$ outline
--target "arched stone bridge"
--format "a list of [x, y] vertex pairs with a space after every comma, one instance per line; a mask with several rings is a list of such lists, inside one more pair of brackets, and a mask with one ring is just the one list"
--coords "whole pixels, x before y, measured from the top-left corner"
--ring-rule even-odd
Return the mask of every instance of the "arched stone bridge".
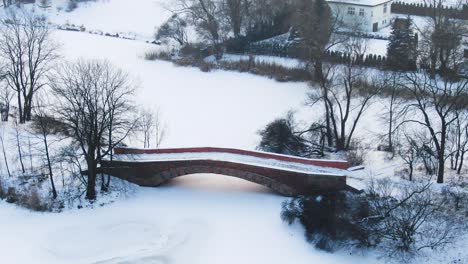
[[170, 149], [141, 149], [115, 148], [113, 160], [101, 161], [101, 172], [123, 179], [141, 186], [156, 187], [175, 177], [199, 173], [220, 174], [239, 178], [266, 186], [279, 193], [287, 196], [304, 195], [342, 190], [350, 188], [346, 183], [345, 169], [349, 168], [347, 161], [307, 159], [290, 156], [261, 152], [222, 148], [192, 148]]

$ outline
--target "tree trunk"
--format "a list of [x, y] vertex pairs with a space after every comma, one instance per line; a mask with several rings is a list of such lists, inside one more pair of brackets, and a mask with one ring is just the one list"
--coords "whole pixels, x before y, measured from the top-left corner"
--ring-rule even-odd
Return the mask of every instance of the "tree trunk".
[[18, 151], [19, 159], [23, 175], [25, 173], [25, 169], [23, 161], [23, 157], [22, 153], [21, 146], [19, 138], [19, 129], [17, 125], [16, 130], [16, 140]]
[[438, 159], [438, 168], [437, 179], [437, 183], [443, 183], [444, 181], [444, 173], [445, 165], [445, 161], [443, 158], [443, 157]]
[[45, 135], [44, 136], [44, 143], [46, 154], [47, 161], [48, 165], [49, 175], [52, 191], [53, 197], [53, 199], [56, 199], [57, 197], [57, 192], [55, 186], [55, 184], [53, 178], [53, 173], [51, 165], [51, 163], [48, 146], [47, 139]]
[[430, 65], [430, 78], [435, 78], [436, 69], [437, 57], [436, 53], [434, 50], [432, 55], [431, 53], [430, 60], [431, 60]]
[[86, 193], [86, 199], [91, 200], [95, 200], [96, 198], [96, 189], [95, 191], [96, 183], [96, 163], [93, 157], [88, 157], [87, 159], [88, 173], [88, 177]]
[[108, 192], [108, 186], [106, 185], [106, 181], [104, 176], [105, 175], [101, 173], [101, 192]]
[[317, 59], [316, 59], [314, 63], [314, 77], [315, 81], [320, 82], [318, 83], [322, 83], [326, 80], [324, 80], [323, 69], [323, 64], [321, 60]]
[[413, 181], [413, 174], [414, 170], [413, 166], [413, 162], [412, 160], [409, 164], [409, 181]]
[[332, 147], [333, 145], [333, 138], [331, 126], [330, 121], [330, 112], [329, 107], [327, 102], [325, 100], [325, 113], [326, 131], [326, 135], [328, 147]]
[[23, 117], [24, 122], [23, 123], [30, 121], [31, 121], [31, 110], [32, 112], [31, 102], [28, 101], [30, 100], [26, 98], [24, 103], [23, 112]]
[[21, 94], [19, 90], [17, 93], [18, 106], [18, 110], [19, 122], [21, 124], [25, 123], [23, 112], [23, 107], [21, 98]]
[[457, 174], [461, 174], [461, 171], [463, 166], [465, 151], [462, 151], [461, 153], [460, 162], [457, 170]]

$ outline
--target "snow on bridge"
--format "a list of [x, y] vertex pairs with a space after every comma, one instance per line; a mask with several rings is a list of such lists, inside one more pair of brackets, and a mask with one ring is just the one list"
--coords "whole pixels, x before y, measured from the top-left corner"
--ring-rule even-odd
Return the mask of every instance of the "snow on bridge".
[[224, 148], [190, 148], [168, 149], [141, 149], [115, 148], [112, 161], [102, 161], [101, 172], [109, 174], [124, 179], [142, 186], [158, 186], [173, 178], [186, 175], [201, 173], [218, 174], [236, 177], [266, 186], [284, 195], [301, 195], [350, 189], [346, 182], [345, 172], [348, 167], [347, 161], [335, 160], [309, 159], [271, 153]]

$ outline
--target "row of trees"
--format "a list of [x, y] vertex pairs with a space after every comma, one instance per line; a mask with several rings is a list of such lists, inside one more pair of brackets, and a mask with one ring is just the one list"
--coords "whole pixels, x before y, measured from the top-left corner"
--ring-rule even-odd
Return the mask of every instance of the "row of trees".
[[[85, 164], [86, 176], [83, 182], [86, 186], [86, 198], [92, 200], [96, 198], [96, 185], [98, 174], [98, 165], [103, 158], [112, 158], [112, 151], [115, 146], [120, 145], [132, 134], [138, 133], [144, 136], [144, 147], [159, 146], [164, 136], [164, 128], [160, 121], [158, 112], [148, 109], [138, 110], [133, 101], [133, 95], [138, 86], [129, 75], [106, 61], [85, 60], [69, 63], [61, 63], [59, 45], [52, 40], [52, 31], [44, 18], [25, 12], [21, 13], [11, 13], [0, 22], [0, 92], [2, 121], [8, 121], [11, 115], [20, 125], [32, 120], [34, 132], [42, 141], [41, 151], [46, 161], [53, 199], [57, 197], [57, 190], [54, 183], [53, 162], [51, 147], [51, 139], [64, 138], [72, 141], [74, 161], [81, 172], [81, 164]], [[18, 132], [16, 138], [22, 174], [26, 173], [23, 161], [22, 143]], [[101, 191], [109, 190], [110, 176], [106, 179], [101, 175]], [[3, 151], [5, 163], [8, 169], [7, 153]], [[11, 111], [10, 105], [14, 105], [15, 112]], [[4, 138], [2, 136], [2, 145], [5, 150]]]
[[[309, 105], [316, 107], [323, 104], [324, 119], [314, 120], [308, 129], [301, 129], [294, 125], [291, 118], [280, 119], [270, 124], [262, 132], [262, 141], [259, 147], [264, 150], [303, 156], [324, 155], [324, 150], [348, 151], [354, 148], [355, 134], [363, 116], [379, 95], [386, 107], [383, 119], [387, 125], [386, 141], [384, 149], [399, 154], [406, 160], [411, 170], [409, 177], [412, 179], [412, 172], [415, 162], [420, 161], [424, 163], [428, 173], [437, 175], [437, 182], [443, 183], [447, 160], [450, 160], [451, 168], [460, 174], [467, 147], [468, 80], [448, 78], [437, 74], [433, 76], [431, 70], [421, 70], [413, 72], [378, 71], [366, 68], [351, 60], [344, 64], [325, 64], [317, 69], [322, 71], [322, 81], [315, 82], [309, 96]], [[358, 38], [350, 38], [342, 44], [351, 55], [358, 57], [365, 51], [365, 41]], [[320, 137], [316, 137], [319, 130]]]
[[167, 8], [175, 14], [168, 21], [159, 28], [155, 38], [162, 39], [172, 39], [182, 45], [187, 44], [187, 25], [194, 25], [200, 37], [210, 45], [214, 54], [218, 57], [222, 54], [224, 48], [224, 44], [233, 42], [236, 49], [242, 48], [249, 42], [269, 38], [287, 32], [292, 25], [293, 17], [296, 10], [300, 10], [299, 1], [295, 0], [289, 0], [285, 1], [281, 0], [176, 0]]

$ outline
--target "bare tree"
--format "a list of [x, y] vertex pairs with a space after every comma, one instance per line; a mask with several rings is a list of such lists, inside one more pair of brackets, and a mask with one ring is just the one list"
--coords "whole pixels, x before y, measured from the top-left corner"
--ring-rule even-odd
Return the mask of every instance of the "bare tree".
[[457, 171], [457, 174], [460, 174], [463, 167], [464, 163], [465, 156], [468, 151], [468, 111], [465, 109], [463, 109], [455, 112], [455, 118], [454, 125], [450, 128], [449, 137], [448, 141], [452, 148], [450, 156], [451, 158], [451, 168]]
[[0, 122], [0, 141], [2, 149], [3, 157], [8, 175], [11, 179], [11, 174], [9, 166], [8, 158], [6, 152], [5, 146], [6, 142], [5, 137], [5, 125], [2, 125]]
[[51, 38], [51, 30], [45, 18], [25, 11], [20, 13], [10, 12], [0, 23], [0, 58], [5, 64], [6, 79], [9, 86], [17, 93], [17, 101], [19, 122], [24, 123], [31, 120], [31, 114], [34, 95], [45, 85], [45, 76], [50, 69], [53, 63], [58, 57], [57, 51], [58, 47]]
[[248, 0], [223, 0], [223, 10], [227, 18], [227, 19], [235, 38], [239, 38], [241, 34], [242, 26], [247, 13], [246, 12], [249, 4]]
[[430, 181], [407, 183], [394, 183], [387, 179], [380, 180], [372, 180], [368, 189], [369, 197], [369, 202], [371, 214], [360, 221], [362, 225], [368, 226], [372, 231], [371, 233], [383, 242], [383, 246], [387, 248], [390, 256], [400, 251], [407, 252], [417, 252], [425, 248], [440, 248], [452, 242], [460, 227], [456, 222], [457, 215], [445, 211], [444, 205], [447, 201], [432, 190]]
[[217, 59], [221, 59], [223, 52], [222, 44], [224, 31], [222, 23], [222, 18], [223, 16], [220, 1], [212, 0], [176, 0], [175, 6], [172, 11], [177, 14], [187, 14], [194, 23], [198, 32], [202, 37], [211, 42], [214, 53]]
[[97, 167], [101, 160], [112, 153], [112, 148], [126, 139], [129, 134], [133, 132], [137, 122], [134, 112], [132, 98], [135, 88], [128, 75], [105, 61], [80, 61], [63, 65], [52, 81], [52, 89], [57, 96], [57, 107], [56, 112], [67, 127], [75, 143], [79, 146], [87, 166], [87, 181], [86, 198], [93, 201], [96, 197], [96, 189]]
[[4, 0], [2, 1], [3, 3], [3, 7], [6, 8], [13, 4], [15, 2], [12, 0]]
[[[323, 96], [326, 102], [328, 95], [328, 90], [325, 86], [327, 85], [327, 76], [325, 76], [323, 64], [325, 53], [333, 47], [344, 41], [343, 37], [337, 37], [343, 35], [334, 34], [341, 26], [341, 18], [338, 14], [334, 14], [326, 2], [323, 0], [312, 1], [308, 0], [298, 0], [297, 9], [293, 21], [294, 30], [297, 32], [301, 40], [301, 46], [304, 50], [302, 57], [314, 67], [313, 73], [314, 79], [322, 88]], [[325, 120], [327, 131], [327, 141], [329, 146], [333, 146], [333, 138], [331, 125], [329, 104], [324, 103], [325, 115]]]
[[37, 103], [34, 109], [34, 118], [33, 129], [38, 132], [43, 145], [43, 151], [45, 158], [47, 168], [49, 177], [50, 185], [51, 186], [53, 199], [57, 199], [57, 191], [55, 186], [54, 177], [52, 166], [52, 159], [50, 149], [52, 143], [50, 139], [50, 135], [55, 132], [55, 125], [57, 122], [47, 113], [46, 106], [42, 103]]
[[405, 141], [400, 148], [398, 152], [399, 155], [404, 162], [405, 162], [409, 169], [408, 176], [409, 181], [413, 181], [413, 177], [414, 169], [416, 164], [420, 158], [420, 149], [416, 140], [410, 136], [406, 134], [405, 135]]
[[455, 8], [462, 8], [463, 2], [461, 1], [448, 3], [448, 0], [424, 0], [424, 2], [431, 10], [430, 15], [427, 19], [427, 23], [422, 27], [417, 29], [421, 35], [421, 53], [423, 62], [429, 69], [430, 75], [433, 79], [438, 69], [442, 75], [453, 74], [455, 67], [462, 59], [461, 52], [462, 37], [467, 34], [466, 21], [457, 19], [451, 19], [445, 7], [449, 5]]
[[172, 39], [178, 42], [182, 46], [188, 43], [187, 28], [187, 23], [184, 18], [180, 17], [178, 14], [174, 14], [158, 29], [155, 37], [162, 40], [167, 39]]
[[468, 100], [466, 100], [468, 92], [468, 80], [453, 81], [437, 76], [433, 76], [429, 71], [420, 71], [422, 72], [407, 73], [402, 84], [403, 89], [411, 95], [411, 99], [403, 110], [405, 115], [405, 120], [400, 123], [399, 126], [408, 123], [419, 125], [429, 133], [435, 151], [435, 156], [438, 162], [437, 167], [437, 183], [444, 183], [445, 162], [448, 157], [447, 148], [447, 139], [450, 127], [457, 119], [455, 113], [460, 109], [468, 108]]
[[394, 153], [395, 148], [395, 144], [394, 139], [398, 131], [396, 128], [398, 124], [402, 117], [399, 113], [404, 104], [402, 97], [401, 87], [399, 85], [400, 74], [396, 72], [391, 72], [387, 73], [380, 75], [382, 82], [382, 96], [386, 102], [386, 107], [385, 112], [382, 118], [387, 126], [387, 131], [385, 135], [387, 139], [387, 144], [384, 150]]
[[0, 109], [1, 121], [8, 121], [10, 110], [11, 100], [13, 99], [14, 95], [12, 90], [8, 86], [5, 80], [4, 80], [6, 76], [6, 73], [2, 73], [2, 68], [3, 68], [0, 64]]
[[13, 130], [16, 145], [18, 153], [18, 158], [21, 168], [23, 174], [26, 172], [23, 160], [23, 153], [22, 144], [23, 142], [21, 132], [22, 129], [18, 123], [17, 119], [15, 119], [14, 128], [14, 132]]
[[366, 47], [362, 39], [356, 38], [350, 38], [345, 45], [345, 50], [350, 56], [349, 60], [343, 65], [329, 65], [324, 75], [326, 81], [321, 83], [320, 90], [315, 90], [309, 94], [310, 104], [314, 104], [318, 102], [322, 101], [327, 105], [331, 127], [334, 146], [339, 150], [347, 150], [350, 146], [354, 134], [357, 126], [363, 114], [371, 103], [371, 99], [378, 94], [382, 85], [377, 78], [373, 79], [369, 79], [366, 69], [358, 65], [358, 61], [364, 53]]
[[154, 147], [159, 148], [164, 138], [165, 134], [165, 129], [160, 117], [159, 109], [155, 111], [150, 109], [142, 109], [140, 115], [139, 122], [140, 120], [139, 129], [143, 137], [143, 142], [144, 148], [150, 148], [154, 141]]

